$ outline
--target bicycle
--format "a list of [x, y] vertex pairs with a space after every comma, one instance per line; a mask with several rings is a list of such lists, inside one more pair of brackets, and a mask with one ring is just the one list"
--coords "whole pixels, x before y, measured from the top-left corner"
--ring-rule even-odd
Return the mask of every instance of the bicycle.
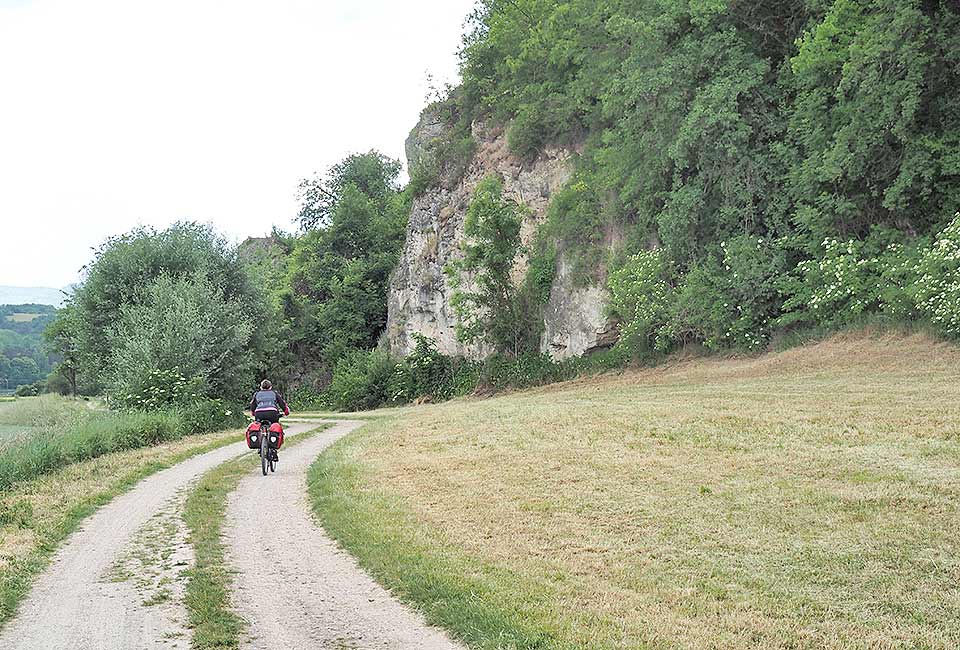
[[278, 459], [276, 449], [271, 447], [271, 443], [278, 443], [278, 434], [270, 431], [271, 422], [264, 420], [260, 422], [260, 448], [261, 468], [263, 476], [267, 476], [268, 472], [275, 472], [275, 466]]

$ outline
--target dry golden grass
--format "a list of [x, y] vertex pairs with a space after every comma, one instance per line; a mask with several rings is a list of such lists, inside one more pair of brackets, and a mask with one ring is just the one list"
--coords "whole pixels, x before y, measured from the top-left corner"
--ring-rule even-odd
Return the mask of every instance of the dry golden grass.
[[[470, 400], [406, 410], [375, 423], [334, 450], [332, 459], [361, 477], [353, 496], [395, 505], [364, 533], [390, 554], [390, 541], [376, 537], [428, 540], [437, 553], [461, 558], [449, 566], [489, 567], [513, 579], [488, 581], [492, 600], [527, 603], [552, 640], [546, 647], [619, 648], [960, 648], [960, 349], [922, 337], [856, 335], [758, 358], [686, 360], [652, 370], [581, 380], [489, 400]], [[513, 647], [487, 643], [459, 630], [478, 647]]]

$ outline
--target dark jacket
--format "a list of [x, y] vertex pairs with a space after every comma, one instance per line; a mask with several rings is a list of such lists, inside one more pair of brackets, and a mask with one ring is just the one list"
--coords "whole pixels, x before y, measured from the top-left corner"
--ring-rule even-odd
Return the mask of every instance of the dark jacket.
[[285, 401], [279, 393], [273, 390], [262, 390], [255, 393], [249, 405], [251, 412], [264, 411], [276, 411], [285, 415], [289, 415], [289, 408]]

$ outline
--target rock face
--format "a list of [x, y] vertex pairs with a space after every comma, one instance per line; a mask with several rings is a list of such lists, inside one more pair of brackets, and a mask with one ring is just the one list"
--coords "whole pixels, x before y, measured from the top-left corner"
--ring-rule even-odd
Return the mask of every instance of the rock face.
[[541, 351], [550, 354], [555, 360], [579, 355], [611, 346], [617, 341], [618, 332], [604, 310], [608, 298], [606, 290], [597, 286], [579, 287], [574, 283], [572, 266], [560, 255], [558, 259], [555, 279], [551, 289], [550, 297], [544, 309], [544, 331], [541, 341]]
[[[408, 354], [415, 345], [414, 333], [420, 333], [435, 340], [440, 351], [479, 359], [491, 351], [481, 346], [466, 346], [457, 340], [455, 329], [457, 318], [451, 304], [452, 291], [444, 270], [451, 261], [460, 257], [466, 213], [475, 188], [487, 175], [496, 174], [502, 179], [504, 195], [526, 206], [528, 211], [520, 230], [523, 246], [530, 245], [538, 226], [544, 219], [551, 196], [569, 180], [573, 170], [571, 149], [547, 149], [532, 161], [524, 161], [511, 154], [502, 129], [477, 123], [472, 127], [476, 149], [462, 176], [453, 178], [441, 171], [439, 185], [428, 189], [413, 202], [402, 254], [391, 278], [386, 337], [391, 350], [399, 354]], [[597, 287], [575, 288], [569, 271], [560, 254], [557, 274], [545, 312], [545, 331], [541, 348], [556, 358], [572, 356], [605, 345], [611, 329], [603, 312], [606, 297], [605, 290]], [[446, 127], [437, 114], [427, 109], [405, 144], [409, 169], [415, 169], [429, 158], [432, 144], [444, 135]], [[526, 270], [527, 259], [519, 259], [513, 275], [518, 281]]]

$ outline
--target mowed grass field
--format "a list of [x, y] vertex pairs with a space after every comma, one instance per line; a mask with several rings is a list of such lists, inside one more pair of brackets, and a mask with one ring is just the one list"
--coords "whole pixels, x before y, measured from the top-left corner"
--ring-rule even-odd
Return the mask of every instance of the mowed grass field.
[[6, 320], [11, 322], [20, 323], [31, 322], [42, 315], [38, 313], [17, 313], [6, 316]]
[[579, 381], [485, 400], [468, 400], [389, 413], [329, 450], [312, 469], [310, 490], [320, 520], [374, 575], [437, 622], [476, 648], [904, 648], [949, 649], [960, 647], [960, 348], [917, 336], [873, 336], [860, 333], [756, 359], [678, 361], [665, 367]]

